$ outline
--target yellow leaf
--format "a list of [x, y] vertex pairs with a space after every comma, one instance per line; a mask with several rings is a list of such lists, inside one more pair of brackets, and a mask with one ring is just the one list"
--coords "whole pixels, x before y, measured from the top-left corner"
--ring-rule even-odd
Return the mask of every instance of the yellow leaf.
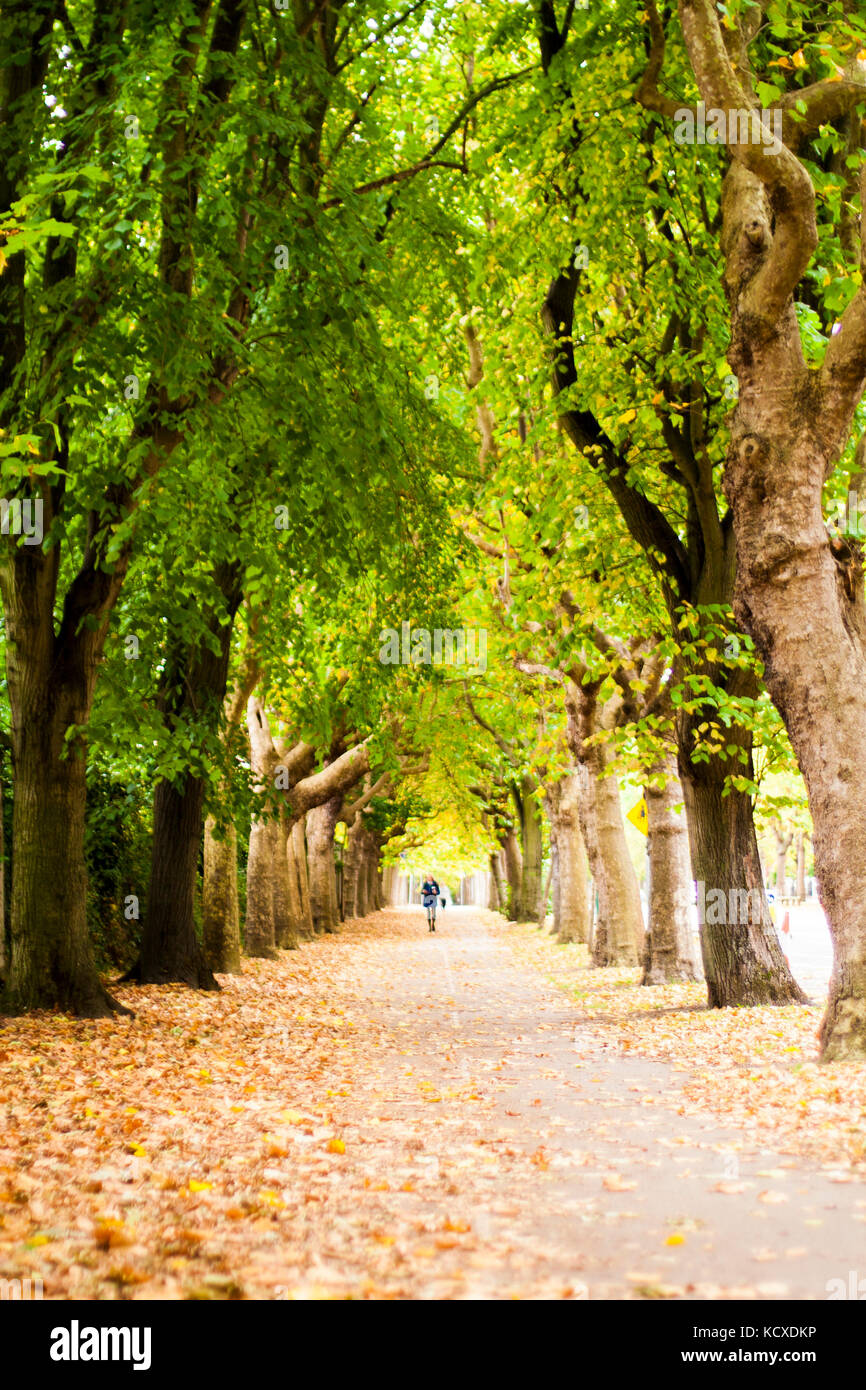
[[333, 1153], [341, 1154], [345, 1153], [345, 1144], [343, 1140], [334, 1138], [327, 1143], [327, 1151]]
[[213, 1185], [209, 1182], [190, 1179], [188, 1186], [191, 1193], [206, 1191], [210, 1191]]
[[686, 1238], [680, 1233], [673, 1233], [666, 1238], [664, 1243], [669, 1246], [676, 1246], [684, 1244]]
[[637, 414], [636, 409], [630, 409], [620, 416], [618, 422], [620, 424], [625, 424], [629, 423], [635, 419]]
[[606, 1190], [613, 1191], [626, 1191], [634, 1189], [638, 1186], [636, 1181], [623, 1179], [620, 1175], [614, 1174], [604, 1178], [603, 1182], [603, 1186]]
[[792, 59], [793, 63], [796, 68], [804, 68], [807, 64], [802, 49], [801, 49], [793, 54]]

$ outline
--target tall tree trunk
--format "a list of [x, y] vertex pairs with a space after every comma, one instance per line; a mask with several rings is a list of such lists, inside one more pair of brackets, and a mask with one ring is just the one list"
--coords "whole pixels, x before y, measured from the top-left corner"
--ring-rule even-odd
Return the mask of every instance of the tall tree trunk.
[[644, 928], [637, 877], [628, 850], [617, 778], [603, 775], [615, 756], [611, 743], [597, 741], [596, 734], [613, 729], [622, 703], [618, 696], [611, 697], [602, 707], [599, 702], [600, 681], [578, 683], [570, 679], [565, 686], [568, 745], [578, 771], [577, 788], [580, 821], [598, 898], [598, 914], [592, 938], [591, 957], [594, 967], [636, 965], [642, 957]]
[[289, 925], [287, 949], [294, 949], [299, 947], [305, 935], [305, 925], [293, 839], [294, 826], [284, 811], [285, 821], [285, 836], [284, 849], [288, 921]]
[[309, 857], [309, 883], [312, 919], [316, 932], [335, 933], [340, 931], [336, 900], [334, 861], [334, 834], [343, 798], [341, 793], [307, 813], [307, 837]]
[[305, 818], [301, 817], [294, 822], [290, 839], [291, 850], [297, 875], [300, 905], [300, 934], [303, 939], [311, 939], [316, 935], [312, 919], [307, 869], [306, 832]]
[[10, 920], [10, 963], [4, 1007], [12, 1012], [53, 1007], [85, 1017], [101, 1017], [121, 1008], [102, 986], [92, 956], [86, 921], [86, 873], [84, 853], [85, 799], [86, 794], [84, 749], [73, 743], [66, 758], [60, 757], [66, 725], [51, 716], [57, 694], [44, 687], [39, 695], [25, 681], [26, 691], [16, 690], [13, 700], [13, 869]]
[[[815, 189], [808, 170], [788, 149], [756, 156], [734, 145], [722, 188], [720, 245], [725, 259], [724, 286], [730, 309], [731, 341], [726, 356], [739, 382], [737, 405], [728, 420], [730, 431], [723, 481], [738, 549], [734, 613], [756, 644], [770, 694], [786, 726], [808, 792], [816, 875], [836, 950], [822, 1037], [825, 1060], [866, 1055], [866, 806], [861, 793], [866, 775], [866, 609], [860, 548], [829, 535], [822, 512], [823, 491], [846, 446], [863, 391], [866, 366], [866, 290], [860, 284], [827, 344], [820, 368], [806, 362], [795, 299], [818, 242]], [[725, 52], [715, 6], [682, 5], [682, 31], [701, 94], [708, 107], [727, 106], [732, 86], [740, 81]], [[820, 126], [815, 106], [806, 108], [804, 131]], [[798, 122], [784, 136], [795, 147], [800, 137]], [[866, 237], [861, 227], [861, 264]]]
[[[195, 931], [194, 910], [199, 858], [204, 825], [204, 780], [185, 773], [178, 784], [159, 782], [155, 790], [150, 889], [143, 926], [139, 977], [142, 983], [180, 982], [207, 989], [220, 988], [207, 964]], [[221, 600], [208, 617], [207, 631], [213, 643], [201, 638], [193, 646], [181, 645], [169, 652], [160, 697], [163, 718], [170, 732], [186, 730], [191, 719], [216, 737], [225, 701], [233, 623], [242, 595], [242, 565], [236, 562], [216, 565], [212, 578]]]
[[490, 874], [490, 893], [488, 906], [490, 910], [497, 912], [504, 913], [506, 904], [505, 893], [505, 886], [503, 878], [500, 851], [494, 851], [489, 854]]
[[575, 769], [568, 772], [554, 787], [555, 834], [557, 855], [558, 907], [555, 917], [555, 929], [558, 941], [588, 943], [590, 935], [587, 856], [580, 824], [580, 772]]
[[644, 792], [648, 810], [650, 881], [648, 925], [644, 951], [643, 985], [663, 984], [669, 981], [697, 981], [703, 976], [693, 943], [691, 923], [692, 887], [687, 821], [684, 814], [674, 809], [683, 802], [683, 791], [677, 775], [676, 756], [672, 753], [651, 769], [653, 773], [666, 776], [663, 787], [648, 782]]
[[365, 830], [362, 817], [359, 813], [349, 828], [344, 849], [343, 866], [343, 907], [345, 919], [352, 919], [363, 915], [358, 911], [359, 897], [359, 880], [363, 859], [363, 849]]
[[276, 875], [279, 834], [275, 820], [265, 821], [254, 819], [251, 826], [248, 851], [247, 874], [246, 914], [244, 930], [244, 953], [251, 957], [273, 959], [276, 955], [276, 934], [275, 905], [277, 900]]
[[506, 877], [508, 888], [506, 906], [506, 913], [510, 920], [518, 920], [522, 889], [522, 856], [519, 843], [515, 829], [511, 826], [504, 834], [502, 841]]
[[372, 908], [369, 900], [369, 878], [368, 867], [369, 847], [362, 832], [357, 844], [357, 865], [355, 889], [355, 916], [360, 919], [366, 916]]
[[368, 851], [365, 863], [367, 875], [367, 913], [378, 911], [380, 905], [378, 897], [378, 872], [380, 849], [378, 838], [368, 832], [367, 840], [368, 846]]
[[543, 824], [541, 806], [533, 793], [537, 784], [533, 779], [524, 776], [519, 787], [513, 789], [515, 803], [518, 811], [521, 837], [521, 853], [522, 869], [520, 891], [516, 912], [517, 920], [536, 922], [539, 915], [542, 886]]
[[[594, 784], [595, 818], [600, 862], [604, 865], [602, 878], [597, 879], [600, 902], [600, 918], [607, 924], [606, 941], [599, 932], [593, 944], [593, 964], [597, 966], [624, 966], [637, 964], [642, 955], [644, 928], [639, 888], [627, 841], [618, 784], [614, 776], [595, 776]], [[602, 753], [602, 766], [609, 760], [608, 749], [596, 750]], [[608, 896], [602, 912], [601, 904], [603, 892]]]
[[[680, 744], [679, 768], [688, 819], [692, 875], [698, 886], [699, 920], [702, 957], [710, 1007], [722, 1007], [755, 1004], [804, 1002], [805, 997], [793, 977], [779, 945], [766, 901], [750, 797], [733, 789], [724, 795], [725, 765], [714, 759], [702, 764], [684, 760]], [[751, 763], [740, 771], [751, 776]]]
[[[9, 968], [2, 1007], [11, 1012], [53, 1007], [82, 1016], [101, 1017], [124, 1010], [102, 986], [93, 958], [86, 920], [87, 879], [84, 852], [86, 785], [86, 744], [81, 730], [90, 717], [98, 661], [103, 648], [108, 607], [102, 629], [86, 628], [76, 637], [67, 614], [58, 637], [54, 633], [53, 613], [57, 551], [33, 559], [7, 553], [0, 568], [7, 625], [6, 662], [10, 705], [13, 795], [13, 870], [9, 927]], [[108, 584], [108, 576], [95, 575], [93, 585]], [[37, 573], [26, 573], [29, 563]]]
[[206, 962], [195, 929], [194, 913], [198, 863], [203, 825], [204, 781], [187, 775], [180, 790], [167, 781], [158, 782], [154, 795], [154, 823], [151, 876], [142, 940], [139, 978], [144, 983], [180, 982], [195, 987], [214, 990], [219, 986]]
[[281, 807], [279, 816], [275, 823], [272, 840], [274, 851], [273, 883], [274, 887], [274, 930], [276, 946], [281, 949], [297, 949], [300, 945], [298, 920], [294, 910], [297, 899], [297, 887], [293, 895], [289, 879], [289, 864], [288, 851], [289, 823], [285, 810]]
[[216, 837], [216, 820], [211, 815], [205, 820], [203, 904], [203, 948], [206, 964], [214, 973], [241, 974], [240, 926], [237, 853], [237, 834], [234, 822], [227, 825], [221, 838]]

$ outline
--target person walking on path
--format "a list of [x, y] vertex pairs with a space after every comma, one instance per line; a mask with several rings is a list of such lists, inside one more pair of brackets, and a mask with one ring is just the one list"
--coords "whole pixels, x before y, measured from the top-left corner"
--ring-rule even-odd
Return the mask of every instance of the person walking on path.
[[429, 870], [421, 888], [422, 902], [427, 914], [428, 926], [428, 931], [435, 932], [436, 913], [440, 891], [438, 883]]

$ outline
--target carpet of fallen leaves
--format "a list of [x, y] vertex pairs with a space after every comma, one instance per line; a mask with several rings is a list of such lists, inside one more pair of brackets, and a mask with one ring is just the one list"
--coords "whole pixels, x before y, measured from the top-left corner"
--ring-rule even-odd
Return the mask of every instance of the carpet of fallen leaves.
[[638, 969], [589, 970], [586, 946], [557, 943], [549, 934], [525, 924], [506, 928], [513, 948], [520, 959], [575, 998], [578, 1016], [597, 1037], [616, 1042], [623, 1053], [668, 1062], [685, 1075], [684, 1093], [688, 1107], [704, 1109], [751, 1139], [827, 1163], [845, 1162], [866, 1173], [866, 1063], [820, 1064], [818, 1030], [824, 1010], [823, 1002], [802, 1006], [707, 1009], [704, 984], [674, 984], [641, 988]]
[[[627, 1207], [641, 1173], [665, 1171], [640, 1127], [620, 1142], [617, 1095], [589, 1096], [585, 1078], [614, 1040], [622, 1055], [671, 1061], [685, 1084], [656, 1098], [682, 1115], [711, 1112], [748, 1139], [758, 1133], [788, 1150], [835, 1162], [842, 1182], [862, 1169], [866, 1067], [818, 1067], [815, 1038], [819, 1009], [801, 1008], [706, 1012], [700, 986], [640, 990], [631, 971], [588, 971], [583, 948], [557, 946], [547, 935], [477, 912], [429, 937], [417, 914], [390, 911], [268, 962], [250, 961], [214, 995], [172, 986], [118, 989], [136, 1016], [89, 1022], [53, 1013], [0, 1021], [0, 1279], [40, 1277], [46, 1298], [125, 1299], [585, 1297], [583, 1251], [595, 1250], [592, 1297], [644, 1297], [648, 1276], [607, 1266], [618, 1230], [638, 1218]], [[670, 1160], [695, 1170], [728, 1140], [720, 1133]], [[674, 1261], [686, 1237], [666, 1225], [650, 1232], [651, 1247]], [[754, 1291], [738, 1268], [727, 1281], [739, 1296], [772, 1296], [773, 1282]], [[725, 1293], [684, 1283], [665, 1296], [718, 1297]], [[686, 1144], [660, 1129], [657, 1144]], [[579, 1109], [563, 1120], [566, 1095]]]
[[[490, 1089], [444, 1041], [442, 997], [425, 1003], [429, 978], [450, 980], [450, 966], [439, 958], [441, 935], [429, 937], [419, 914], [384, 913], [269, 961], [245, 960], [241, 977], [221, 977], [221, 993], [197, 993], [179, 986], [113, 988], [136, 1016], [94, 1021], [47, 1013], [0, 1021], [0, 1278], [41, 1278], [46, 1299], [394, 1298], [487, 1296], [505, 1271], [508, 1296], [573, 1296], [566, 1277], [532, 1279], [531, 1260], [545, 1268], [545, 1241], [533, 1227], [533, 1190], [549, 1166], [532, 1129], [523, 1145], [494, 1141], [480, 1112], [491, 1106]], [[513, 1217], [524, 1219], [528, 1259], [516, 1258]], [[498, 1040], [482, 1071], [501, 1065]], [[490, 1231], [490, 1219], [504, 1223], [502, 1236]], [[404, 996], [393, 992], [400, 979], [408, 983]]]

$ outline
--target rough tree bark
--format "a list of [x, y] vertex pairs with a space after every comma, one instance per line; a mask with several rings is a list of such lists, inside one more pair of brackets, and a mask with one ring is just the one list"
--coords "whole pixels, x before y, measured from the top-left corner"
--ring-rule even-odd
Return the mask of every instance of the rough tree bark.
[[509, 827], [504, 833], [501, 840], [503, 852], [507, 885], [507, 896], [506, 911], [510, 920], [517, 920], [521, 898], [522, 872], [522, 855], [518, 838], [514, 827]]
[[309, 882], [312, 920], [316, 932], [336, 933], [341, 929], [337, 907], [334, 856], [334, 833], [339, 816], [343, 798], [341, 792], [307, 814], [307, 837], [309, 860]]
[[[287, 917], [291, 897], [288, 882], [288, 837], [298, 820], [306, 815], [309, 833], [313, 810], [329, 804], [333, 818], [330, 828], [330, 887], [327, 899], [329, 930], [338, 930], [333, 860], [333, 832], [345, 792], [369, 772], [368, 740], [334, 758], [319, 772], [310, 771], [315, 762], [315, 749], [301, 741], [288, 749], [278, 746], [271, 732], [268, 716], [261, 701], [251, 696], [247, 706], [247, 725], [250, 741], [251, 763], [259, 789], [265, 793], [264, 819], [252, 821], [247, 876], [247, 915], [245, 947], [249, 954], [251, 941], [256, 954], [269, 955], [279, 940], [295, 940], [304, 928], [305, 920], [292, 924]], [[316, 916], [318, 900], [313, 891], [314, 860], [321, 850], [308, 833], [310, 917], [314, 930], [322, 930]], [[321, 876], [316, 879], [316, 894], [321, 894]], [[316, 875], [320, 875], [321, 861], [316, 861]]]
[[[72, 378], [71, 367], [86, 335], [69, 331], [72, 318], [58, 322], [53, 344], [37, 335], [39, 371], [25, 371], [37, 306], [27, 302], [36, 285], [79, 319], [81, 303], [88, 305], [79, 326], [93, 329], [114, 299], [107, 265], [81, 275], [77, 235], [51, 238], [44, 270], [27, 272], [25, 251], [12, 255], [0, 280], [0, 320], [5, 328], [0, 355], [0, 393], [4, 434], [39, 421], [42, 437], [41, 460], [57, 463], [54, 483], [40, 478], [32, 495], [44, 507], [43, 530], [60, 520], [53, 547], [17, 545], [12, 537], [4, 538], [0, 578], [7, 625], [7, 668], [12, 727], [14, 873], [11, 906], [11, 962], [3, 1006], [14, 1010], [54, 1006], [87, 1016], [103, 1016], [119, 1008], [98, 979], [87, 934], [84, 846], [86, 731], [110, 617], [129, 567], [131, 540], [115, 557], [116, 524], [136, 511], [140, 483], [159, 474], [184, 436], [190, 398], [169, 396], [155, 356], [148, 394], [149, 418], [141, 411], [127, 443], [145, 447], [134, 468], [119, 454], [120, 468], [83, 521], [84, 548], [80, 567], [60, 593], [62, 537], [69, 515], [72, 420], [63, 401]], [[34, 105], [40, 105], [57, 9], [45, 0], [12, 7], [4, 16], [6, 61], [0, 105], [0, 213], [31, 193], [29, 159], [38, 142], [33, 139]], [[187, 235], [200, 186], [202, 143], [191, 151], [185, 119], [159, 133], [165, 160], [159, 290], [191, 297], [190, 248], [175, 238]], [[97, 7], [89, 40], [70, 51], [70, 68], [79, 63], [69, 102], [75, 134], [58, 149], [58, 165], [68, 153], [84, 159], [101, 123], [83, 119], [93, 100], [109, 100], [114, 84], [110, 71], [128, 16], [123, 6]], [[237, 5], [212, 27], [209, 59], [195, 75], [211, 111], [223, 107], [233, 85], [225, 60], [236, 53], [245, 16]], [[219, 403], [233, 380], [234, 363], [216, 359], [206, 395], [212, 405]], [[176, 106], [184, 108], [195, 63], [177, 69]], [[235, 284], [228, 303], [234, 322], [245, 323], [247, 295]], [[200, 15], [180, 28], [185, 51]], [[176, 178], [179, 150], [183, 149], [184, 178]]]
[[241, 974], [240, 922], [237, 859], [237, 833], [233, 823], [228, 825], [218, 839], [216, 820], [210, 815], [205, 821], [204, 856], [203, 919], [203, 949], [206, 963], [214, 973]]
[[281, 949], [296, 949], [300, 946], [299, 923], [293, 912], [293, 908], [297, 903], [297, 891], [293, 894], [289, 879], [289, 859], [288, 855], [289, 821], [285, 809], [281, 807], [278, 819], [274, 822], [273, 843], [274, 863], [273, 867], [274, 883], [274, 933], [276, 946]]
[[672, 751], [649, 770], [665, 779], [662, 786], [649, 781], [644, 790], [648, 812], [648, 833], [650, 868], [650, 886], [648, 924], [644, 951], [642, 985], [654, 985], [674, 981], [696, 981], [702, 978], [701, 966], [693, 944], [691, 924], [692, 890], [688, 829], [685, 815], [674, 808], [683, 803], [683, 791], [677, 775], [676, 754]]
[[589, 943], [590, 925], [588, 891], [588, 861], [580, 823], [580, 772], [573, 768], [549, 789], [552, 840], [555, 834], [556, 854], [554, 928], [558, 941]]
[[520, 830], [521, 854], [521, 868], [520, 887], [515, 906], [516, 920], [536, 922], [539, 915], [542, 884], [542, 809], [534, 793], [538, 785], [535, 779], [525, 776], [511, 788]]
[[600, 710], [598, 697], [602, 682], [568, 679], [565, 686], [568, 744], [578, 770], [577, 787], [581, 826], [598, 897], [598, 915], [592, 941], [592, 962], [595, 967], [636, 965], [641, 957], [644, 929], [639, 887], [627, 844], [617, 777], [603, 775], [615, 756], [611, 743], [594, 741], [594, 735], [614, 728], [621, 702], [618, 695], [611, 696]]
[[[154, 794], [154, 817], [150, 884], [142, 933], [140, 968], [136, 973], [142, 983], [180, 982], [206, 989], [219, 988], [196, 935], [194, 914], [199, 855], [203, 835], [205, 779], [186, 773], [178, 783], [159, 781]], [[238, 561], [216, 565], [212, 580], [221, 600], [207, 620], [208, 638], [169, 651], [159, 702], [168, 730], [183, 730], [190, 718], [205, 722], [215, 736], [226, 696], [232, 628], [242, 595], [243, 568]]]
[[362, 819], [359, 815], [348, 828], [343, 861], [343, 911], [344, 919], [349, 920], [362, 915], [358, 910], [359, 904], [358, 886], [362, 861], [364, 835], [365, 831]]
[[277, 850], [276, 822], [255, 819], [251, 826], [248, 848], [246, 910], [244, 929], [244, 954], [253, 957], [272, 959], [276, 957], [275, 888], [275, 862]]
[[489, 909], [505, 915], [506, 909], [506, 888], [502, 868], [501, 850], [491, 852], [489, 856], [490, 874], [490, 884]]
[[299, 926], [300, 934], [303, 939], [312, 939], [315, 935], [312, 919], [308, 883], [305, 828], [305, 819], [300, 817], [294, 822], [289, 841], [289, 851], [291, 861], [297, 876], [299, 900]]
[[[233, 821], [221, 822], [212, 814], [206, 817], [204, 832], [204, 860], [202, 902], [202, 945], [206, 963], [214, 973], [241, 974], [241, 931], [238, 882], [237, 831]], [[248, 701], [259, 675], [259, 667], [256, 646], [257, 621], [254, 615], [248, 613], [245, 645], [236, 680], [224, 703], [225, 724], [223, 736], [227, 743], [236, 738], [247, 709]], [[214, 806], [221, 811], [228, 799], [225, 788], [220, 787], [214, 799]]]
[[[849, 111], [864, 95], [862, 86], [841, 82], [808, 88], [796, 121], [785, 119], [783, 148], [740, 142], [739, 131], [728, 130], [731, 159], [722, 195], [724, 282], [730, 308], [731, 344], [727, 356], [740, 385], [732, 420], [723, 486], [732, 510], [738, 557], [734, 610], [744, 629], [752, 635], [764, 665], [767, 685], [789, 733], [809, 794], [816, 872], [835, 947], [835, 961], [822, 1033], [824, 1058], [832, 1060], [866, 1053], [866, 813], [860, 793], [866, 774], [866, 622], [861, 555], [856, 545], [830, 538], [821, 513], [823, 488], [850, 436], [854, 412], [866, 385], [866, 290], [860, 284], [816, 369], [806, 365], [793, 298], [818, 244], [814, 188], [795, 151], [817, 126]], [[703, 100], [726, 111], [752, 105], [726, 49], [716, 12], [708, 0], [683, 0], [680, 11], [683, 34]], [[866, 238], [861, 227], [860, 268], [866, 271]], [[866, 204], [866, 180], [861, 173], [861, 203]]]
[[[716, 499], [712, 459], [701, 428], [695, 431], [696, 405], [710, 409], [699, 373], [685, 390], [667, 372], [668, 352], [660, 345], [658, 386], [667, 399], [683, 403], [682, 419], [666, 416], [662, 433], [668, 455], [660, 469], [681, 491], [670, 519], [642, 486], [632, 482], [628, 451], [617, 446], [590, 407], [573, 404], [573, 389], [580, 386], [574, 350], [576, 298], [583, 272], [573, 261], [550, 284], [541, 315], [550, 338], [555, 393], [563, 399], [558, 413], [566, 434], [599, 474], [658, 581], [676, 641], [684, 605], [727, 605], [732, 597], [738, 540], [731, 514], [721, 517]], [[686, 799], [693, 878], [753, 906], [747, 921], [730, 925], [705, 922], [701, 940], [710, 1005], [799, 1002], [804, 998], [781, 953], [766, 905], [758, 907], [763, 884], [749, 798], [735, 792], [728, 794], [728, 776], [731, 770], [749, 777], [751, 767], [750, 739], [745, 729], [726, 730], [726, 741], [745, 751], [746, 763], [713, 754], [706, 763], [693, 760], [695, 732], [708, 713], [700, 710], [677, 720], [679, 771]], [[551, 80], [551, 95], [561, 102], [563, 111], [573, 109], [574, 94], [569, 88], [564, 64], [551, 74], [551, 66], [568, 39], [569, 25], [559, 26], [553, 5], [544, 5], [540, 12], [539, 37], [543, 69]], [[654, 5], [647, 14], [654, 50], [637, 98], [647, 108], [672, 116], [680, 103], [659, 93], [656, 84], [661, 59], [654, 49], [660, 22]], [[569, 115], [562, 173], [571, 192], [576, 224], [588, 195], [586, 185], [568, 167], [580, 165], [582, 133], [578, 122]], [[677, 310], [670, 317], [663, 339], [691, 355], [698, 351], [703, 337], [694, 335], [691, 318]], [[687, 674], [708, 675], [731, 695], [756, 693], [738, 689], [739, 673], [699, 658]], [[709, 12], [709, 0], [685, 8]], [[726, 106], [703, 93], [707, 105]]]

